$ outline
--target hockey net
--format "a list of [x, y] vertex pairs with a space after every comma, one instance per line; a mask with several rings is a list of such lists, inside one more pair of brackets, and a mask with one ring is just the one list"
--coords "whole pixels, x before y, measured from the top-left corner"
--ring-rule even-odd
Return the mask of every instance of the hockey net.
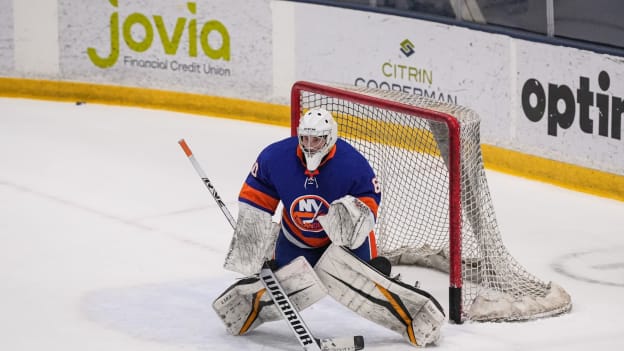
[[449, 273], [449, 319], [461, 324], [462, 320], [495, 321], [525, 320], [556, 315], [571, 309], [571, 298], [560, 286], [537, 278], [516, 261], [503, 244], [490, 196], [481, 153], [478, 115], [470, 109], [400, 92], [352, 86], [330, 86], [298, 81], [293, 87], [291, 99], [291, 133], [295, 135], [299, 117], [307, 108], [322, 107], [331, 111], [339, 126], [339, 136], [355, 146], [369, 161], [374, 169], [382, 187], [382, 199], [376, 228], [377, 242], [380, 254], [390, 258], [393, 263], [425, 266]]

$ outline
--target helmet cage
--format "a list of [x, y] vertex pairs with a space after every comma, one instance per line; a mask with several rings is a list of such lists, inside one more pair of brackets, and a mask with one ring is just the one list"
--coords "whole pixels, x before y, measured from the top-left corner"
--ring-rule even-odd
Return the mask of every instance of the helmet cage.
[[298, 134], [299, 146], [306, 160], [306, 166], [309, 171], [316, 170], [324, 158], [335, 144], [337, 137], [337, 125], [332, 116], [327, 110], [317, 108], [309, 111], [302, 116], [297, 132]]

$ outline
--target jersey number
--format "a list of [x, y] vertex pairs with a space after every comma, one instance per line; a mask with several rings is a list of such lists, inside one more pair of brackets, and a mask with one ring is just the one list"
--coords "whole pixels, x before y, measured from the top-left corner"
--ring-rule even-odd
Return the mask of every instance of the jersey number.
[[380, 193], [381, 191], [381, 187], [380, 183], [376, 177], [374, 177], [371, 182], [372, 182], [374, 188], [374, 192], [376, 193]]
[[253, 177], [257, 178], [258, 167], [259, 167], [257, 162], [255, 162], [252, 167], [250, 172]]

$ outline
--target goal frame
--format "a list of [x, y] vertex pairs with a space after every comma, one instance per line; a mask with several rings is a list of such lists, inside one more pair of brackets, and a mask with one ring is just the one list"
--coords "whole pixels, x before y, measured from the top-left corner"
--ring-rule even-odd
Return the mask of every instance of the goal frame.
[[291, 136], [297, 135], [297, 129], [302, 111], [300, 97], [302, 91], [321, 94], [349, 101], [353, 103], [365, 104], [409, 115], [417, 115], [435, 121], [444, 123], [447, 127], [449, 146], [449, 286], [449, 319], [458, 324], [462, 323], [462, 287], [463, 283], [461, 261], [462, 239], [461, 226], [462, 220], [461, 197], [461, 161], [460, 150], [461, 146], [460, 133], [460, 126], [457, 118], [451, 115], [428, 109], [370, 96], [354, 92], [306, 81], [296, 81], [292, 87], [291, 92]]

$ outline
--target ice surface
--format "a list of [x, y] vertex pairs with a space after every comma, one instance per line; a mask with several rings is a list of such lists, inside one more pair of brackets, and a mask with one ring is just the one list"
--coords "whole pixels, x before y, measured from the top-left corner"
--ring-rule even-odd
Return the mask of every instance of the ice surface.
[[[228, 206], [236, 214], [236, 199], [240, 186], [261, 147], [288, 135], [288, 128], [162, 111], [89, 104], [76, 104], [20, 99], [0, 99], [0, 324], [0, 349], [13, 351], [48, 350], [70, 351], [261, 350], [300, 350], [299, 345], [284, 322], [265, 324], [247, 336], [229, 336], [212, 310], [210, 302], [239, 276], [221, 268], [232, 230], [176, 142], [184, 137]], [[558, 317], [520, 323], [472, 323], [445, 325], [436, 350], [624, 350], [624, 229], [624, 203], [580, 193], [487, 170], [497, 216], [507, 248], [528, 270], [543, 279], [556, 281], [572, 295], [573, 311]], [[365, 335], [367, 350], [413, 350], [397, 335], [361, 318], [328, 298], [301, 313], [316, 337]], [[407, 281], [417, 280], [446, 306], [448, 281], [443, 274], [415, 268], [397, 267]]]

